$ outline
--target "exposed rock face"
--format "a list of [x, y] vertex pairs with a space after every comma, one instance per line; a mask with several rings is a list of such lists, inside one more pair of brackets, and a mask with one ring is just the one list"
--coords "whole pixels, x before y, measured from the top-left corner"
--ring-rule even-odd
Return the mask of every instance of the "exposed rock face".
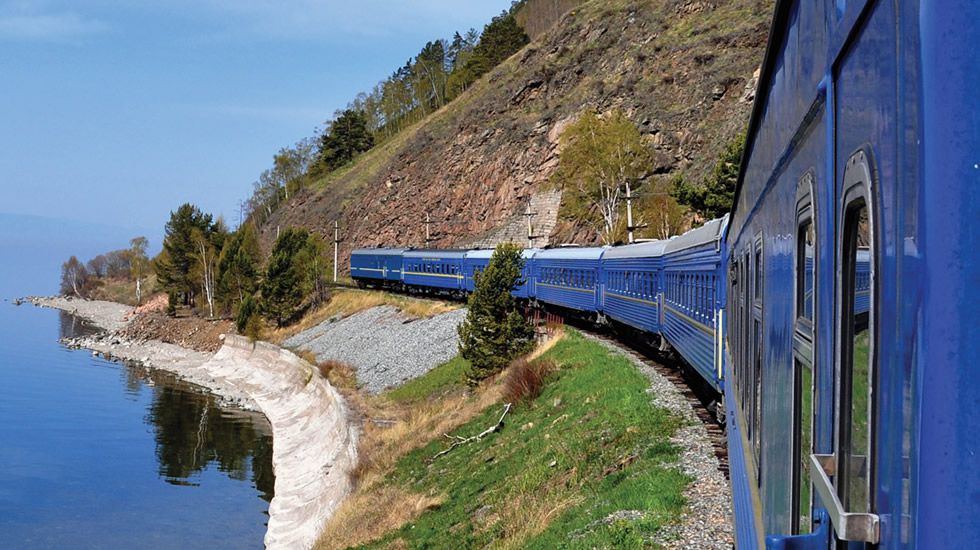
[[[559, 163], [559, 139], [563, 129], [587, 108], [604, 112], [619, 108], [637, 124], [656, 156], [652, 179], [666, 179], [679, 172], [696, 181], [709, 171], [725, 146], [746, 125], [751, 106], [751, 81], [764, 53], [772, 0], [660, 1], [593, 1], [569, 11], [527, 46], [446, 107], [321, 182], [322, 189], [303, 192], [277, 211], [261, 230], [266, 247], [274, 239], [277, 227], [303, 226], [333, 239], [333, 222], [340, 219], [343, 239], [341, 257], [345, 264], [351, 248], [363, 246], [424, 246], [426, 213], [430, 216], [431, 246], [449, 247], [475, 243], [491, 245], [504, 238], [525, 244], [527, 200], [540, 200], [554, 186], [550, 180]], [[576, 220], [552, 220], [545, 214], [531, 222], [551, 233], [534, 244], [553, 242], [594, 242], [596, 234]]]

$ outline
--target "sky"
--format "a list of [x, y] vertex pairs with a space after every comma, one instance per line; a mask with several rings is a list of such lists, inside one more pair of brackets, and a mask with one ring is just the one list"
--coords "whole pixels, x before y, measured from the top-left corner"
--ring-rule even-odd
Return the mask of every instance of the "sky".
[[[150, 232], [151, 241], [159, 238], [171, 210], [189, 201], [237, 226], [240, 202], [250, 195], [251, 185], [279, 149], [310, 135], [360, 91], [367, 91], [420, 50], [424, 42], [483, 25], [510, 5], [510, 0], [35, 0], [0, 0], [0, 214], [16, 213], [98, 225]], [[0, 241], [17, 239], [10, 233]]]

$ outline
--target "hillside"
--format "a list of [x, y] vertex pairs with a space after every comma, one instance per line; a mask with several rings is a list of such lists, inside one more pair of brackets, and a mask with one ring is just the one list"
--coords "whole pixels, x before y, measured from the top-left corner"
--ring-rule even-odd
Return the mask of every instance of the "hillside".
[[[339, 219], [343, 238], [341, 259], [356, 246], [424, 246], [426, 213], [431, 217], [432, 246], [486, 245], [526, 235], [527, 220], [522, 214], [531, 198], [536, 246], [557, 242], [593, 242], [596, 236], [573, 219], [558, 219], [559, 196], [549, 178], [558, 166], [558, 136], [584, 110], [621, 110], [639, 126], [655, 157], [654, 178], [667, 179], [678, 172], [695, 181], [709, 171], [726, 144], [746, 126], [755, 84], [753, 77], [763, 57], [772, 0], [655, 1], [651, 0], [585, 1], [552, 23], [543, 16], [533, 20], [535, 2], [530, 2], [522, 20], [533, 39], [530, 44], [481, 79], [456, 100], [297, 195], [272, 215], [260, 230], [267, 246], [280, 228], [302, 226], [333, 239], [333, 222]], [[548, 3], [563, 9], [574, 2], [552, 0]]]

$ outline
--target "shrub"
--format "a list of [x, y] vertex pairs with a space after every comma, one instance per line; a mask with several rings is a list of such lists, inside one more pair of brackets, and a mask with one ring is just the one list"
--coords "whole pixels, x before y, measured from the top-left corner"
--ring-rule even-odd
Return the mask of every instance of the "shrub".
[[342, 389], [355, 389], [357, 385], [356, 376], [356, 372], [353, 367], [348, 364], [341, 361], [333, 360], [327, 360], [319, 362], [317, 366], [322, 376], [330, 382], [334, 387]]
[[515, 403], [530, 403], [542, 393], [548, 375], [557, 369], [554, 362], [547, 360], [531, 361], [521, 358], [512, 363], [506, 374], [504, 381], [503, 397], [506, 402]]

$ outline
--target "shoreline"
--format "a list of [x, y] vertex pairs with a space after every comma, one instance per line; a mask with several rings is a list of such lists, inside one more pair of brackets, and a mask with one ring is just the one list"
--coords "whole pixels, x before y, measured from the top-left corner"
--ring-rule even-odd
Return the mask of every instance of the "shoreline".
[[222, 406], [263, 412], [273, 430], [273, 469], [275, 473], [275, 495], [269, 506], [269, 520], [264, 541], [267, 548], [311, 548], [328, 520], [352, 489], [349, 473], [357, 464], [357, 432], [351, 421], [342, 396], [306, 362], [292, 353], [266, 342], [255, 342], [237, 335], [224, 335], [222, 347], [213, 354], [189, 349], [155, 340], [138, 341], [120, 337], [118, 331], [130, 324], [133, 308], [122, 304], [61, 297], [26, 297], [14, 303], [62, 310], [84, 319], [106, 332], [91, 336], [60, 339], [69, 347], [84, 348], [111, 358], [138, 362], [149, 368], [170, 372], [187, 382], [204, 388], [214, 394]]

